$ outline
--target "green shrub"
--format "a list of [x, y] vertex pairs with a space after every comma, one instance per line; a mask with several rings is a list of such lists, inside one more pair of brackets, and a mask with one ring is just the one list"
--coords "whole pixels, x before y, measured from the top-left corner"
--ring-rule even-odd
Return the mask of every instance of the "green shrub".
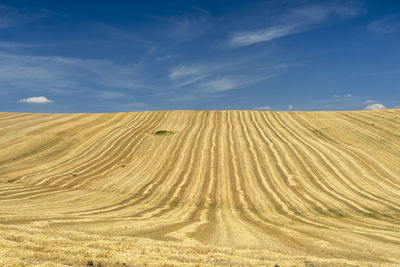
[[163, 130], [160, 130], [153, 132], [153, 134], [158, 135], [164, 135], [174, 133], [171, 131]]

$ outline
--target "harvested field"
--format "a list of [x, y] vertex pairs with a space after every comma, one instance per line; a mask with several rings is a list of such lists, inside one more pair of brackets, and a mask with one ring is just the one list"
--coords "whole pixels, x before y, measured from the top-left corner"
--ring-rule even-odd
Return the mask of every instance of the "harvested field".
[[101, 114], [42, 114], [0, 113], [0, 266], [144, 266], [307, 266], [400, 266], [400, 110], [375, 111], [314, 112], [226, 111], [168, 111]]

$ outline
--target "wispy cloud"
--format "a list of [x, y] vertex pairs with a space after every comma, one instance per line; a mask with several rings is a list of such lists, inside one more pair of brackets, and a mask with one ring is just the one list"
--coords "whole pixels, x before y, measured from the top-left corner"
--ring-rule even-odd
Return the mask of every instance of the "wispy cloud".
[[48, 99], [47, 97], [41, 96], [37, 96], [39, 97], [33, 97], [22, 99], [19, 100], [20, 103], [41, 103], [39, 104], [47, 103], [51, 103], [55, 101]]
[[260, 110], [271, 110], [273, 109], [269, 106], [258, 106], [260, 107], [256, 107], [253, 109]]
[[365, 103], [366, 104], [376, 103], [378, 101], [372, 100], [366, 100]]
[[306, 65], [306, 63], [304, 62], [300, 62], [301, 61], [297, 62], [287, 62], [281, 63], [276, 66], [275, 65], [275, 69], [280, 70], [284, 70], [296, 67], [301, 67]]
[[209, 17], [210, 15], [208, 11], [198, 8], [193, 9], [196, 13], [192, 14], [188, 14], [184, 16], [180, 17], [171, 18], [165, 19], [173, 24], [174, 24], [174, 28], [170, 33], [171, 36], [184, 36], [188, 39], [192, 39], [204, 33], [210, 26]]
[[[198, 63], [186, 64], [180, 64], [170, 69], [168, 77], [172, 83], [173, 87], [178, 88], [190, 86], [198, 91], [207, 92], [212, 92], [225, 91], [232, 88], [256, 83], [276, 76], [276, 74], [283, 71], [285, 69], [280, 69], [278, 70], [272, 67], [268, 70], [271, 72], [267, 74], [268, 69], [260, 68], [256, 68], [253, 66], [247, 64], [241, 60], [235, 61], [233, 61]], [[215, 88], [211, 89], [205, 90], [205, 88]]]
[[221, 92], [230, 90], [240, 85], [239, 84], [239, 83], [230, 77], [225, 77], [215, 80], [209, 81], [200, 85], [199, 87], [201, 92]]
[[173, 79], [177, 79], [195, 75], [199, 74], [201, 71], [202, 70], [198, 67], [189, 66], [185, 65], [179, 65], [172, 69], [169, 75], [169, 78]]
[[[140, 66], [137, 64], [116, 64], [106, 60], [92, 60], [46, 56], [32, 56], [5, 54], [0, 53], [0, 83], [2, 84], [0, 92], [53, 92], [65, 94], [84, 93], [92, 90], [96, 91], [101, 90], [106, 91], [127, 90], [143, 90], [151, 87], [148, 83], [143, 82], [143, 78], [139, 73]], [[104, 92], [102, 96], [106, 97], [117, 96], [114, 94]]]
[[162, 61], [167, 60], [173, 57], [172, 55], [166, 54], [167, 55], [160, 56], [155, 59], [158, 61]]
[[45, 9], [35, 10], [31, 10], [25, 9], [21, 10], [7, 5], [0, 5], [0, 28], [9, 27], [18, 25], [37, 19], [42, 18], [50, 14], [52, 12], [49, 10]]
[[179, 96], [174, 95], [168, 98], [169, 101], [193, 101], [201, 99], [212, 98], [216, 96], [223, 96], [227, 91], [243, 89], [260, 82], [275, 77], [278, 73], [283, 71], [283, 69], [277, 70], [272, 67], [270, 69], [271, 73], [266, 73], [266, 69], [248, 69], [247, 64], [243, 64], [243, 61], [239, 60], [240, 61], [227, 61], [223, 63], [216, 62], [214, 63], [180, 64], [172, 68], [171, 69], [168, 76], [175, 93], [180, 94]]
[[257, 43], [269, 41], [276, 38], [292, 34], [296, 32], [296, 30], [294, 30], [300, 26], [297, 24], [291, 24], [293, 25], [276, 26], [272, 26], [265, 29], [261, 30], [242, 32], [235, 32], [229, 42], [230, 46], [235, 48], [238, 47], [245, 46]]
[[[157, 43], [136, 33], [133, 29], [127, 29], [120, 27], [116, 27], [102, 23], [92, 22], [84, 26], [93, 33], [103, 37], [106, 41], [105, 45], [109, 47], [110, 46], [115, 45], [120, 47], [122, 43], [122, 45], [129, 45], [141, 50], [139, 51], [144, 51], [145, 55], [158, 53], [157, 52], [161, 49]], [[95, 42], [89, 38], [88, 40], [85, 40], [85, 42], [93, 46], [97, 45], [101, 45], [102, 43], [98, 41]]]
[[277, 38], [294, 34], [310, 30], [316, 28], [322, 23], [327, 21], [331, 17], [335, 17], [345, 19], [354, 17], [364, 11], [357, 5], [349, 3], [343, 3], [333, 2], [333, 4], [322, 5], [311, 5], [306, 7], [293, 9], [282, 15], [276, 20], [278, 21], [262, 29], [259, 29], [247, 31], [241, 31], [233, 32], [227, 46], [234, 48], [251, 45], [257, 43], [270, 41]]
[[117, 64], [107, 60], [95, 60], [48, 56], [31, 56], [0, 53], [0, 94], [31, 94], [35, 95], [39, 94], [62, 95], [68, 97], [80, 94], [84, 99], [95, 99], [96, 104], [99, 101], [115, 102], [117, 111], [149, 108], [145, 106], [140, 106], [136, 100], [134, 106], [130, 105], [118, 106], [120, 102], [136, 99], [134, 95], [142, 95], [146, 99], [156, 99], [170, 101], [193, 101], [224, 96], [228, 91], [242, 89], [275, 76], [279, 71], [271, 68], [272, 73], [266, 73], [265, 69], [252, 69], [241, 61], [214, 62], [186, 64], [182, 63], [170, 68], [167, 76], [155, 75], [150, 72], [153, 63], [141, 62], [134, 64]]
[[346, 95], [342, 96], [338, 94], [336, 94], [332, 95], [332, 98], [338, 99], [344, 97], [348, 98], [353, 96], [351, 95], [353, 94], [347, 93], [349, 94], [344, 94]]
[[291, 110], [295, 107], [292, 105], [288, 105], [288, 109]]
[[[226, 72], [231, 72], [234, 68], [236, 64], [232, 62], [220, 63], [217, 62], [215, 63], [180, 64], [171, 69], [168, 77], [172, 83], [173, 87], [178, 88], [190, 86], [200, 89], [204, 87], [210, 86], [218, 88], [222, 88], [228, 84], [228, 78], [221, 78], [221, 76], [224, 76]], [[230, 81], [231, 86], [234, 81]]]
[[193, 40], [197, 38], [207, 31], [211, 27], [210, 16], [209, 12], [207, 10], [199, 8], [192, 8], [190, 11], [182, 15], [171, 16], [167, 17], [155, 16], [151, 16], [151, 18], [157, 21], [161, 21], [163, 26], [162, 27], [163, 31], [157, 35], [165, 35], [174, 42], [185, 42]]
[[205, 69], [203, 65], [192, 65], [180, 64], [180, 65], [173, 67], [170, 72], [168, 76], [174, 87], [178, 88], [190, 85], [195, 83], [209, 76], [209, 72]]
[[371, 31], [373, 31], [382, 34], [386, 34], [394, 32], [400, 29], [400, 14], [392, 14], [380, 19], [374, 21], [367, 25], [367, 28]]
[[382, 109], [386, 109], [386, 107], [384, 105], [379, 103], [374, 103], [376, 104], [371, 104], [366, 106], [365, 109], [366, 110], [375, 110]]

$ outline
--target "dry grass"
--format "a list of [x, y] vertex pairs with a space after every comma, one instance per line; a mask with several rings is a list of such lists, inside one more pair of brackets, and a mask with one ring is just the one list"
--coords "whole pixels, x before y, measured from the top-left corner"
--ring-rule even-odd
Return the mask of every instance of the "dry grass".
[[[378, 111], [334, 112], [190, 111], [176, 111], [100, 114], [32, 114], [0, 113], [0, 266], [183, 266], [368, 266], [400, 266], [400, 110]], [[158, 131], [175, 134], [154, 134]]]

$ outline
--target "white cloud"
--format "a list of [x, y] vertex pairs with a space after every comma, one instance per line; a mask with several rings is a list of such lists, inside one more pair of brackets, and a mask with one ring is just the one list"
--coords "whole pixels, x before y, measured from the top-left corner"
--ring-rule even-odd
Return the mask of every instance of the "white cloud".
[[[226, 59], [221, 62], [218, 58], [216, 61], [181, 63], [170, 68], [167, 78], [171, 84], [163, 85], [164, 89], [167, 85], [175, 93], [195, 95], [197, 98], [201, 98], [200, 94], [207, 95], [211, 92], [221, 92], [230, 90], [234, 88], [243, 88], [274, 77], [285, 69], [299, 65], [301, 63], [293, 62], [285, 64], [281, 64], [280, 68], [275, 68], [276, 63], [266, 64], [262, 64], [262, 66], [254, 65], [255, 57], [260, 58], [260, 55], [254, 56], [246, 56], [248, 55]], [[177, 99], [174, 95], [172, 98]], [[272, 71], [275, 73], [267, 73]]]
[[334, 94], [336, 95], [332, 95], [333, 98], [340, 98], [340, 95]]
[[235, 66], [231, 63], [219, 64], [200, 64], [193, 64], [189, 65], [185, 64], [181, 64], [172, 68], [168, 76], [170, 81], [172, 82], [173, 87], [178, 88], [187, 86], [191, 86], [199, 91], [208, 91], [203, 89], [208, 88], [212, 87], [223, 91], [224, 87], [231, 86], [233, 82], [229, 81], [225, 78], [217, 78], [227, 71], [232, 72], [232, 70]]
[[166, 101], [190, 101], [221, 96], [219, 93], [230, 91], [228, 90], [243, 88], [262, 81], [276, 76], [276, 74], [265, 74], [261, 75], [260, 73], [228, 75], [230, 76], [224, 76], [222, 75], [228, 71], [233, 72], [231, 69], [221, 65], [218, 67], [213, 66], [207, 67], [204, 65], [199, 73], [196, 72], [197, 75], [188, 74], [186, 78], [184, 75], [177, 75], [182, 78], [176, 79], [172, 79], [173, 88], [176, 89], [175, 93], [179, 95], [169, 97]]
[[372, 100], [368, 100], [364, 102], [366, 103], [364, 104], [368, 104], [375, 103], [378, 101]]
[[150, 82], [146, 81], [144, 75], [140, 75], [141, 66], [138, 64], [129, 64], [121, 65], [105, 60], [96, 60], [80, 59], [46, 56], [37, 56], [15, 55], [0, 53], [0, 94], [20, 92], [33, 94], [50, 92], [54, 93], [69, 94], [79, 94], [102, 90], [104, 91], [131, 90], [137, 90], [150, 89], [154, 88]]
[[177, 79], [181, 78], [195, 75], [200, 73], [201, 69], [199, 67], [195, 67], [184, 65], [180, 65], [172, 69], [169, 75], [169, 78], [172, 79]]
[[[247, 62], [254, 60], [250, 57], [241, 58], [222, 62], [192, 63], [190, 64], [184, 63], [177, 65], [170, 69], [167, 77], [170, 83], [163, 87], [169, 87], [170, 91], [167, 101], [189, 101], [222, 96], [224, 92], [235, 89], [244, 88], [268, 79], [275, 77], [277, 73], [266, 74], [268, 69], [264, 68], [255, 68]], [[276, 72], [279, 72], [272, 67], [271, 69]]]
[[292, 105], [288, 105], [288, 109], [291, 110], [295, 107]]
[[208, 76], [209, 74], [207, 70], [201, 65], [191, 66], [190, 66], [182, 64], [181, 65], [174, 67], [171, 71], [168, 77], [172, 81], [173, 87], [178, 88], [190, 85], [198, 82], [202, 80]]
[[55, 101], [48, 99], [47, 97], [41, 96], [37, 96], [39, 97], [33, 97], [22, 99], [19, 100], [20, 103], [51, 103]]
[[268, 106], [259, 106], [261, 107], [256, 107], [253, 109], [260, 110], [272, 110], [272, 108]]
[[366, 110], [375, 110], [382, 109], [386, 109], [386, 108], [383, 104], [375, 103], [376, 104], [371, 104], [366, 106], [365, 109]]
[[310, 6], [294, 9], [285, 14], [281, 15], [278, 19], [274, 20], [274, 24], [271, 25], [262, 29], [246, 31], [233, 32], [228, 44], [230, 47], [234, 48], [251, 45], [262, 42], [266, 42], [281, 37], [310, 30], [317, 27], [329, 18], [333, 16], [343, 18], [351, 18], [356, 16], [363, 11], [361, 8], [355, 5], [347, 5], [344, 3], [340, 4], [320, 5]]
[[352, 94], [347, 94], [346, 97], [352, 97]]
[[242, 32], [234, 32], [229, 44], [232, 47], [238, 47], [245, 46], [261, 42], [269, 41], [276, 38], [288, 35], [294, 33], [297, 26], [296, 23], [292, 25], [278, 26], [273, 26], [262, 30]]
[[397, 31], [400, 27], [400, 14], [393, 14], [380, 19], [376, 20], [367, 25], [367, 28], [372, 31], [382, 34], [386, 34], [391, 33]]
[[157, 57], [156, 60], [158, 61], [162, 61], [167, 60], [173, 57], [173, 56], [167, 54], [167, 55]]
[[218, 92], [227, 91], [232, 89], [238, 86], [238, 83], [234, 80], [230, 78], [226, 77], [220, 79], [207, 82], [200, 86], [204, 88], [205, 89], [201, 91], [210, 92]]

